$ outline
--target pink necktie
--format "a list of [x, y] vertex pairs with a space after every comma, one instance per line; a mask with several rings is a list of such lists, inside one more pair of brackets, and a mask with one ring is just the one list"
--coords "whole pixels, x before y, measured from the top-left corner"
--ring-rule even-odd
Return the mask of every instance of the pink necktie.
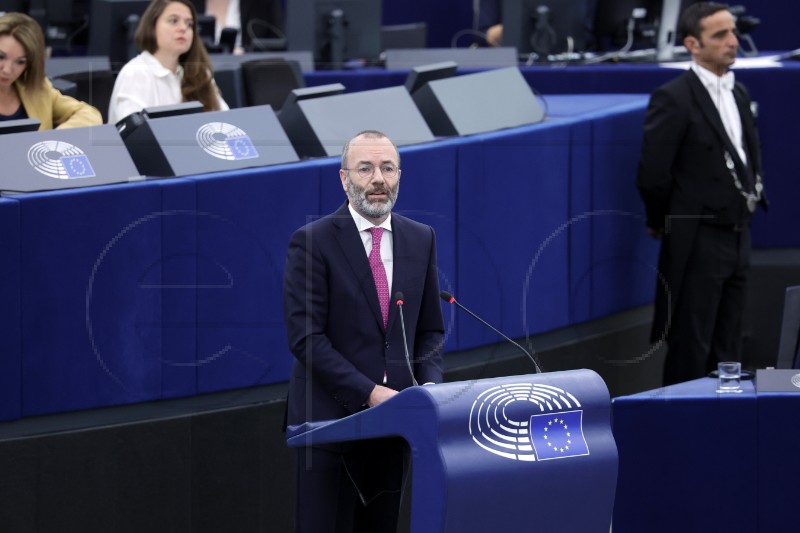
[[379, 227], [374, 227], [369, 230], [372, 235], [372, 248], [369, 255], [369, 262], [373, 275], [376, 287], [383, 320], [384, 328], [386, 328], [388, 323], [389, 301], [389, 288], [385, 269], [381, 259], [380, 250], [380, 245], [382, 236], [384, 229]]

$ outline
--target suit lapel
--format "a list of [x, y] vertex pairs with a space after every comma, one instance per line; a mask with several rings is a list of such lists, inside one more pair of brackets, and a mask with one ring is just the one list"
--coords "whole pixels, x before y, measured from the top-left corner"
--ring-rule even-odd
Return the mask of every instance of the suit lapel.
[[755, 125], [753, 117], [753, 113], [750, 107], [750, 103], [746, 97], [738, 83], [735, 86], [733, 93], [741, 119], [745, 147], [748, 157], [748, 168], [753, 174], [759, 170], [755, 166], [755, 152], [757, 145], [757, 141], [754, 136], [755, 134]]
[[334, 223], [337, 228], [336, 239], [370, 308], [379, 327], [383, 330], [383, 320], [377, 295], [377, 291], [368, 258], [364, 249], [364, 245], [354, 221], [349, 211], [347, 203], [334, 213]]

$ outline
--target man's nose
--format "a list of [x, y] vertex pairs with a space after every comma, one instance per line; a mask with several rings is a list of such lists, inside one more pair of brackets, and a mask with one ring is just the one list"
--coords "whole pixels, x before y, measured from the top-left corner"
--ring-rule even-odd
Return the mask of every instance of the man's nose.
[[381, 183], [385, 183], [386, 179], [383, 174], [380, 168], [381, 167], [375, 167], [372, 177], [372, 181], [375, 182]]

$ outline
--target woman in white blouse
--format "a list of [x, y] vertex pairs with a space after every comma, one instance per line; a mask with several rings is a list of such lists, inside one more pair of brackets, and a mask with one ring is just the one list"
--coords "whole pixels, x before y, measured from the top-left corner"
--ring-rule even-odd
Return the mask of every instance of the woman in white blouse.
[[136, 46], [143, 51], [124, 66], [117, 77], [109, 105], [109, 123], [113, 124], [133, 113], [148, 107], [167, 105], [196, 100], [202, 103], [205, 110], [227, 110], [228, 106], [221, 96], [213, 79], [211, 62], [201, 39], [195, 39], [197, 24], [195, 8], [189, 0], [153, 0], [142, 16], [135, 34]]

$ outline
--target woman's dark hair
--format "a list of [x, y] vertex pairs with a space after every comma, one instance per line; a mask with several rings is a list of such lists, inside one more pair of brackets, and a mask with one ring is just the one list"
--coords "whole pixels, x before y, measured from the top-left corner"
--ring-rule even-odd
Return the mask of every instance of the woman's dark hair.
[[189, 8], [193, 18], [193, 32], [191, 48], [178, 59], [184, 71], [181, 87], [182, 96], [184, 101], [196, 100], [202, 102], [205, 111], [220, 109], [217, 87], [213, 84], [212, 65], [206, 49], [198, 33], [197, 12], [191, 1], [187, 0], [153, 0], [145, 11], [140, 20], [135, 35], [136, 46], [141, 50], [155, 53], [158, 48], [155, 29], [156, 23], [169, 4], [174, 2], [183, 4]]

